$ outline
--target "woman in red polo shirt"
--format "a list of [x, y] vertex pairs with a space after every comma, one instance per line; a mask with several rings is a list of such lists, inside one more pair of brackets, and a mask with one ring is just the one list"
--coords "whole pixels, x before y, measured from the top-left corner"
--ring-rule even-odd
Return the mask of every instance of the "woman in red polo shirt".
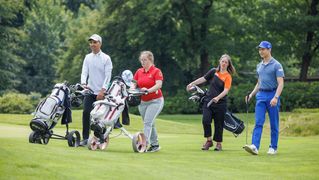
[[[187, 85], [187, 91], [189, 91], [194, 85], [198, 85], [208, 81], [210, 88], [204, 100], [203, 109], [203, 116], [202, 121], [204, 132], [204, 137], [207, 139], [201, 150], [209, 150], [209, 148], [213, 146], [213, 141], [217, 142], [216, 146], [214, 150], [217, 151], [222, 151], [222, 144], [224, 119], [227, 107], [227, 94], [231, 88], [232, 78], [231, 74], [235, 73], [235, 69], [232, 64], [230, 56], [225, 54], [220, 57], [219, 64], [218, 68], [213, 68], [207, 72], [204, 76], [199, 78]], [[213, 139], [212, 139], [211, 124], [214, 117], [214, 135]]]
[[138, 108], [143, 120], [144, 124], [144, 133], [147, 138], [147, 143], [149, 147], [148, 152], [155, 152], [160, 150], [160, 145], [159, 147], [157, 132], [155, 126], [155, 120], [163, 108], [164, 100], [161, 89], [163, 81], [163, 75], [160, 69], [155, 67], [154, 62], [154, 57], [152, 52], [148, 51], [141, 51], [139, 59], [140, 60], [142, 67], [137, 70], [134, 75], [134, 79], [136, 80], [138, 87], [143, 91], [149, 92], [145, 95], [142, 95], [140, 104]]

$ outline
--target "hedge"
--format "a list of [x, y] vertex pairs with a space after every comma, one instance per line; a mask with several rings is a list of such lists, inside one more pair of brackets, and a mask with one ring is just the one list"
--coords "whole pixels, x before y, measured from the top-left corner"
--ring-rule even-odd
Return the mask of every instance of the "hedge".
[[[285, 82], [284, 89], [280, 98], [281, 102], [281, 111], [291, 111], [297, 108], [319, 108], [319, 82]], [[189, 114], [200, 113], [200, 112], [196, 104], [188, 100], [190, 94], [186, 92], [185, 88], [178, 91], [176, 95], [172, 97], [165, 97], [165, 105], [162, 113], [169, 114]], [[232, 87], [228, 95], [228, 109], [235, 113], [242, 112], [246, 112], [246, 105], [244, 99], [248, 92], [252, 91], [255, 85], [256, 84], [249, 83], [245, 84], [240, 84]], [[255, 98], [249, 103], [249, 112], [254, 112]]]
[[[285, 82], [284, 89], [282, 94], [280, 98], [281, 102], [281, 111], [291, 111], [297, 108], [319, 108], [319, 82]], [[40, 94], [36, 93], [32, 93], [28, 95], [18, 93], [14, 92], [4, 93], [0, 98], [0, 113], [15, 113], [20, 114], [25, 113], [29, 113], [33, 112], [36, 106], [40, 100]], [[176, 95], [169, 97], [164, 96], [165, 102], [162, 114], [194, 114], [201, 113], [199, 109], [197, 104], [187, 99], [191, 94], [187, 92], [184, 87], [178, 90]], [[256, 84], [247, 83], [245, 84], [240, 84], [232, 87], [229, 93], [228, 98], [228, 109], [235, 113], [242, 112], [246, 112], [246, 107], [244, 99], [245, 95], [253, 89]], [[249, 104], [249, 112], [254, 112], [255, 99], [253, 99]], [[138, 114], [138, 111], [136, 107], [130, 109], [130, 112], [133, 113]]]
[[28, 95], [15, 92], [9, 92], [0, 97], [0, 113], [6, 113], [19, 114], [32, 113], [35, 109], [40, 100], [41, 96], [39, 93], [31, 93]]

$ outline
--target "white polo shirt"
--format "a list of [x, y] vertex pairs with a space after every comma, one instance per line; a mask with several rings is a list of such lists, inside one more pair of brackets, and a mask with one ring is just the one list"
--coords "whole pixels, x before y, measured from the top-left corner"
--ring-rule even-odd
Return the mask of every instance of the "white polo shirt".
[[109, 83], [111, 79], [112, 69], [113, 68], [112, 63], [110, 56], [109, 56], [101, 51], [99, 53], [95, 54], [93, 53], [87, 54], [83, 62], [81, 78], [81, 84], [85, 84], [93, 90], [95, 95], [97, 95], [99, 91], [103, 88], [107, 89]]

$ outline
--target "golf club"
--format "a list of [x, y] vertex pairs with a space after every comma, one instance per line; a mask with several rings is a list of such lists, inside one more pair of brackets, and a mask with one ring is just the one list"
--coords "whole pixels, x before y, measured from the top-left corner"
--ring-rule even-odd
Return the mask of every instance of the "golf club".
[[249, 104], [248, 100], [250, 92], [248, 92], [245, 98], [246, 110], [246, 146], [248, 143], [248, 126], [249, 128], [248, 124], [249, 126], [248, 117], [249, 117], [248, 114], [248, 104]]

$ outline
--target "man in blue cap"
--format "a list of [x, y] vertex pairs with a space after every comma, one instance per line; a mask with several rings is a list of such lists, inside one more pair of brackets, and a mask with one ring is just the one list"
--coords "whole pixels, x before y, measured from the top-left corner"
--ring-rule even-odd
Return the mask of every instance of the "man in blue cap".
[[269, 117], [270, 121], [271, 135], [271, 140], [267, 154], [272, 155], [277, 154], [277, 149], [279, 133], [279, 120], [280, 98], [281, 93], [283, 89], [284, 83], [284, 72], [281, 64], [277, 60], [273, 58], [271, 54], [271, 50], [272, 46], [270, 42], [266, 41], [262, 41], [257, 48], [258, 48], [262, 61], [257, 65], [257, 74], [258, 80], [256, 85], [254, 89], [245, 99], [247, 104], [253, 96], [256, 95], [255, 116], [255, 126], [253, 132], [251, 145], [245, 145], [244, 148], [246, 151], [254, 155], [258, 155], [263, 127], [265, 120], [265, 115], [267, 110]]

